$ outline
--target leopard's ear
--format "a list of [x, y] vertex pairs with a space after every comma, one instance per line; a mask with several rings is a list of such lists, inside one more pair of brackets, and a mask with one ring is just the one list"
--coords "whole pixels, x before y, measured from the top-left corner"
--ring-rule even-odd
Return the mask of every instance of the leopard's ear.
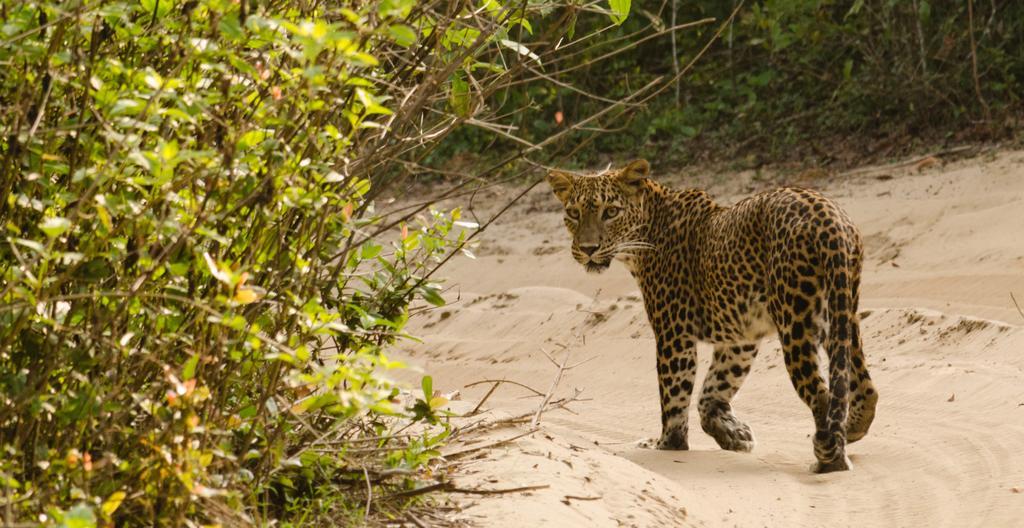
[[639, 191], [643, 182], [649, 176], [650, 166], [647, 160], [642, 159], [638, 159], [631, 162], [616, 175], [617, 180], [628, 193], [633, 194]]
[[555, 170], [551, 170], [547, 176], [547, 180], [557, 198], [564, 203], [567, 200], [573, 184], [573, 176], [567, 173]]

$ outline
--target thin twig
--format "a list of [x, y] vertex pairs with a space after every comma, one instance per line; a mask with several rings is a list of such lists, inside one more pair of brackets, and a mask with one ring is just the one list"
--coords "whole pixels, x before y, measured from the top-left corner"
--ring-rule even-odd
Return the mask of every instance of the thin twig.
[[467, 416], [472, 416], [476, 414], [482, 406], [487, 400], [495, 391], [500, 384], [504, 381], [499, 380], [494, 383], [490, 389], [479, 402], [470, 412]]
[[480, 384], [487, 383], [505, 383], [515, 385], [526, 389], [532, 392], [538, 396], [544, 396], [544, 393], [524, 384], [510, 380], [504, 380], [488, 379], [471, 383], [464, 386], [464, 388], [472, 387]]
[[524, 492], [550, 488], [550, 485], [546, 484], [541, 485], [523, 486], [514, 488], [496, 489], [478, 489], [452, 488], [447, 491], [457, 493], [484, 495], [488, 495], [514, 493]]
[[589, 501], [599, 500], [603, 498], [603, 496], [585, 496], [565, 495], [564, 497], [566, 503], [570, 500]]
[[[464, 435], [482, 428], [513, 424], [524, 423], [532, 417], [535, 413], [533, 410], [519, 415], [491, 421], [485, 420], [481, 420], [467, 426], [453, 430], [449, 438], [453, 438], [459, 435]], [[579, 401], [590, 401], [579, 399], [582, 389], [575, 389], [574, 394], [571, 396], [552, 401], [548, 406], [549, 409], [562, 409], [571, 412], [566, 406], [572, 403]]]
[[385, 501], [397, 498], [405, 498], [417, 496], [430, 493], [437, 491], [448, 490], [452, 485], [448, 482], [442, 482], [410, 490], [401, 491], [388, 495], [384, 498]]
[[971, 50], [972, 72], [976, 96], [984, 111], [986, 122], [991, 123], [991, 115], [989, 107], [982, 94], [981, 90], [977, 64], [977, 55], [976, 42], [974, 32], [973, 0], [968, 0], [968, 12], [969, 32]]
[[419, 528], [430, 528], [425, 523], [416, 517], [410, 512], [406, 511], [405, 514], [406, 520], [407, 520], [415, 525]]
[[538, 431], [538, 428], [531, 428], [530, 430], [514, 436], [485, 444], [484, 445], [468, 448], [448, 454], [441, 454], [447, 459], [453, 459], [471, 453], [504, 445], [534, 433]]
[[372, 499], [372, 486], [367, 468], [363, 467], [363, 472], [367, 487], [367, 494], [366, 505], [364, 515], [364, 523], [368, 521], [371, 507]]
[[933, 158], [939, 158], [971, 151], [978, 149], [976, 145], [964, 145], [941, 150], [908, 160], [896, 162], [884, 165], [872, 166], [845, 172], [838, 175], [840, 177], [848, 177], [861, 175], [886, 170], [891, 170], [915, 165], [926, 159]]
[[[541, 404], [538, 408], [531, 422], [531, 427], [537, 427], [541, 416], [551, 399], [566, 370], [566, 366], [571, 355], [571, 349], [567, 349], [565, 356], [561, 364], [558, 364], [558, 371]], [[553, 362], [555, 361], [547, 352], [542, 349], [540, 350]]]
[[1024, 309], [1023, 311], [1014, 296], [1012, 292], [1010, 292], [1010, 297], [1019, 314], [1021, 315], [1022, 319], [1024, 319]]

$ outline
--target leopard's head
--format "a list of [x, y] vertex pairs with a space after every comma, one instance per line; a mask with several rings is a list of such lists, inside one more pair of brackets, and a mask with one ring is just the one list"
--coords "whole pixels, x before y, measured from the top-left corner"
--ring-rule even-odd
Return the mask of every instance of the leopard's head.
[[628, 258], [651, 246], [641, 239], [646, 223], [642, 190], [648, 181], [649, 165], [646, 160], [635, 160], [622, 168], [591, 175], [577, 175], [555, 170], [549, 173], [547, 179], [554, 193], [563, 204], [565, 211], [564, 221], [572, 237], [572, 256], [590, 272], [601, 272], [608, 268], [613, 258]]

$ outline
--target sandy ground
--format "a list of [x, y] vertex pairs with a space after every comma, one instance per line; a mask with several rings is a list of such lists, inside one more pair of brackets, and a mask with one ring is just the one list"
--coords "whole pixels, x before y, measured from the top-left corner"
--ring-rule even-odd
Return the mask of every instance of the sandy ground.
[[[547, 484], [547, 489], [461, 500], [464, 518], [481, 526], [726, 526], [811, 527], [1024, 526], [1024, 319], [1011, 302], [1011, 291], [1024, 303], [1024, 152], [1004, 152], [939, 167], [882, 169], [826, 181], [791, 177], [788, 182], [821, 188], [845, 207], [865, 235], [868, 256], [861, 304], [866, 353], [881, 396], [877, 417], [868, 437], [848, 448], [854, 471], [824, 475], [810, 474], [812, 418], [788, 382], [777, 340], [764, 341], [752, 373], [733, 403], [736, 414], [751, 425], [759, 443], [751, 454], [722, 451], [700, 430], [695, 408], [691, 410], [690, 452], [643, 450], [634, 443], [660, 434], [653, 340], [634, 281], [618, 262], [603, 275], [588, 275], [572, 260], [558, 202], [542, 184], [483, 234], [476, 259], [458, 258], [448, 269], [451, 304], [414, 320], [412, 332], [424, 341], [403, 346], [402, 360], [433, 375], [436, 389], [462, 392], [463, 407], [473, 408], [490, 386], [463, 387], [479, 380], [505, 378], [546, 392], [557, 370], [541, 350], [577, 366], [565, 372], [554, 397], [568, 397], [579, 388], [581, 401], [543, 414], [540, 431], [477, 453], [458, 467], [459, 485], [498, 488]], [[655, 176], [676, 186], [702, 186], [727, 203], [780, 182], [753, 173], [721, 176]], [[484, 404], [493, 413], [512, 415], [537, 409], [539, 398], [522, 388], [504, 384]], [[527, 424], [492, 428], [474, 439], [479, 447], [530, 431]], [[517, 190], [498, 190], [481, 201], [498, 205]], [[702, 347], [698, 379], [702, 379], [711, 351]]]

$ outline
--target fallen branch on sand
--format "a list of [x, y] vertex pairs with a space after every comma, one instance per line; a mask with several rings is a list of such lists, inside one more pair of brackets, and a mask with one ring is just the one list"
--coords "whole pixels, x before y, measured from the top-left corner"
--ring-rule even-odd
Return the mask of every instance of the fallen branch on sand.
[[559, 345], [567, 351], [561, 363], [555, 360], [553, 356], [542, 348], [540, 350], [558, 369], [547, 391], [543, 393], [525, 384], [505, 379], [489, 379], [477, 381], [463, 386], [467, 388], [486, 383], [492, 383], [493, 385], [474, 408], [463, 417], [470, 417], [476, 415], [484, 404], [500, 385], [507, 383], [529, 390], [536, 396], [542, 396], [543, 400], [535, 412], [500, 420], [488, 422], [484, 420], [463, 428], [453, 431], [453, 436], [459, 433], [464, 433], [481, 427], [507, 423], [518, 423], [528, 416], [532, 416], [530, 423], [531, 432], [537, 428], [543, 412], [550, 408], [566, 409], [566, 405], [574, 401], [579, 401], [578, 397], [582, 393], [582, 389], [574, 389], [574, 394], [570, 397], [552, 401], [555, 392], [565, 372], [577, 367], [594, 359], [590, 358], [573, 364], [568, 364], [572, 352], [563, 345]]
[[604, 496], [583, 496], [565, 495], [561, 502], [568, 505], [571, 500], [582, 501], [590, 501], [601, 500]]
[[494, 384], [481, 400], [467, 416], [472, 416], [476, 414], [482, 406], [501, 384], [507, 383], [524, 388], [532, 392], [538, 396], [544, 396], [544, 394], [524, 384], [504, 379], [498, 380], [489, 379], [475, 382], [465, 385], [464, 388], [467, 388], [484, 383], [494, 383]]
[[481, 495], [490, 495], [525, 492], [549, 488], [548, 484], [525, 486], [510, 488], [494, 489], [472, 488], [461, 488], [457, 487], [451, 482], [440, 482], [434, 484], [411, 490], [402, 491], [387, 496], [386, 499], [401, 498], [406, 498], [434, 492], [441, 491], [452, 493], [457, 493]]
[[845, 172], [837, 175], [841, 177], [849, 177], [872, 173], [881, 171], [890, 170], [914, 166], [930, 160], [960, 154], [967, 155], [968, 151], [971, 155], [978, 154], [982, 149], [974, 145], [964, 145], [941, 150], [922, 156], [906, 160], [888, 164], [868, 167]]
[[[531, 428], [537, 428], [542, 414], [550, 402], [553, 395], [565, 372], [582, 364], [590, 360], [586, 360], [572, 365], [567, 365], [571, 354], [571, 349], [566, 348], [566, 353], [563, 361], [559, 363], [545, 350], [541, 348], [541, 352], [555, 365], [558, 367], [558, 371], [541, 404], [538, 408], [531, 422]], [[580, 389], [575, 389], [573, 399], [577, 397], [581, 391]]]
[[474, 452], [486, 449], [497, 447], [514, 441], [534, 433], [539, 429], [537, 428], [531, 428], [531, 429], [518, 435], [482, 445], [469, 448], [443, 455], [447, 459], [452, 459]]
[[[454, 438], [459, 435], [463, 435], [481, 428], [512, 424], [523, 423], [536, 414], [534, 411], [506, 418], [489, 421], [484, 419], [464, 427], [453, 429], [450, 438]], [[575, 389], [573, 396], [558, 399], [553, 401], [548, 404], [548, 410], [555, 409], [563, 409], [570, 412], [573, 412], [567, 408], [568, 404], [578, 401], [587, 401], [578, 397], [583, 393], [582, 389]]]
[[1024, 319], [1024, 309], [1023, 311], [1014, 296], [1012, 292], [1010, 292], [1010, 297], [1019, 314], [1021, 315], [1022, 319]]

